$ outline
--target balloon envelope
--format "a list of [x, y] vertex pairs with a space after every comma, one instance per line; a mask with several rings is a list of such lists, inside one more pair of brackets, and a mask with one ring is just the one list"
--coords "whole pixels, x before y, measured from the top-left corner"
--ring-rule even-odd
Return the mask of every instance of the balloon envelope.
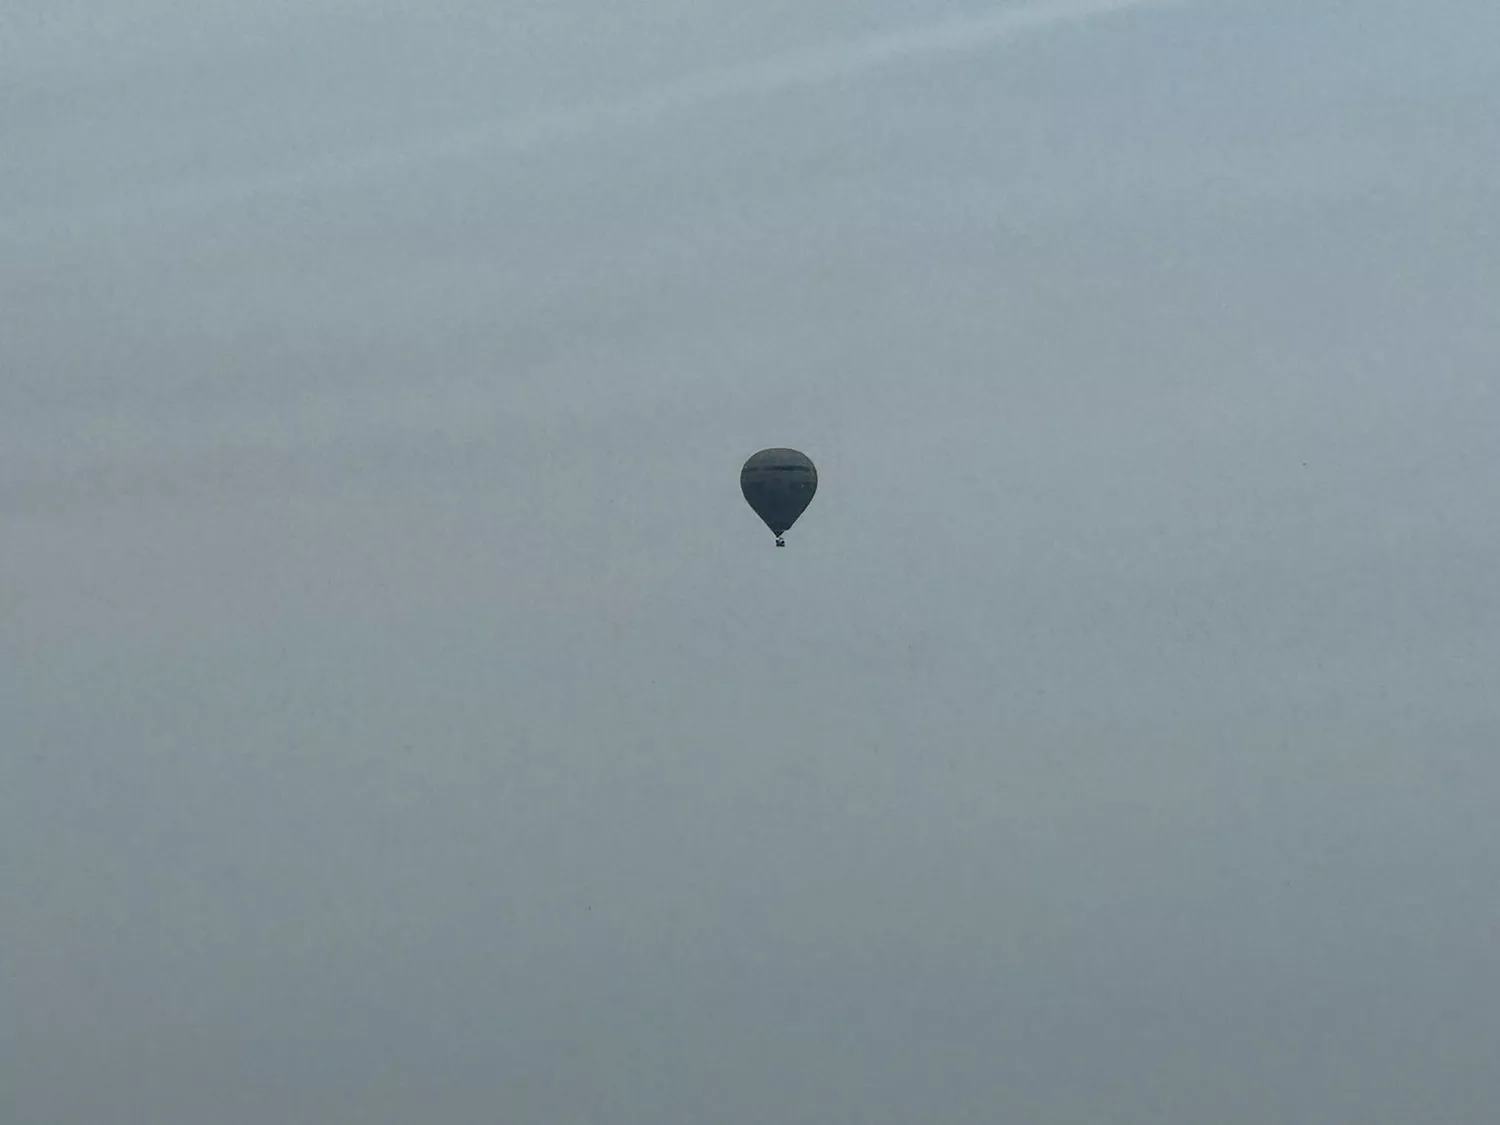
[[811, 502], [817, 488], [817, 471], [811, 460], [800, 451], [786, 448], [769, 448], [755, 453], [744, 464], [741, 475], [742, 492], [748, 504], [778, 538], [791, 527]]

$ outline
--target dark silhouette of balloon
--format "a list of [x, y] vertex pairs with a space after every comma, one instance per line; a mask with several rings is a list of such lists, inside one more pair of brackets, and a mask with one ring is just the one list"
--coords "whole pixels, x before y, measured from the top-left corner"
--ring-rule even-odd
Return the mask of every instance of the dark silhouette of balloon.
[[784, 546], [783, 533], [793, 525], [810, 503], [817, 489], [817, 471], [811, 460], [804, 453], [788, 448], [768, 448], [753, 454], [742, 467], [741, 488], [746, 501], [776, 536], [777, 547]]

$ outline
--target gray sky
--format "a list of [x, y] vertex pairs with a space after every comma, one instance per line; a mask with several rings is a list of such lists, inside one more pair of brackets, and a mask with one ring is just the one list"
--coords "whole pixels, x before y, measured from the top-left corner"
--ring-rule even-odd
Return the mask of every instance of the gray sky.
[[[699, 0], [364, 3], [353, 0], [6, 0], [0, 34], [0, 1117], [50, 1125], [726, 1122], [1490, 1125], [1499, 1102], [1500, 602], [1497, 590], [1500, 10], [1491, 0], [1040, 0], [1027, 4]], [[738, 465], [758, 447], [789, 444], [818, 461], [822, 491], [781, 552], [738, 496]]]

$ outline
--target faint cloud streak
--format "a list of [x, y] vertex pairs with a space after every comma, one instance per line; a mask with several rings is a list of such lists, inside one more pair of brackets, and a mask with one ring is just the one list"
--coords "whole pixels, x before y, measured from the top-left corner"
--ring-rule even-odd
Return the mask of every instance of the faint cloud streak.
[[122, 220], [139, 214], [208, 211], [239, 205], [256, 198], [344, 184], [422, 164], [473, 157], [494, 149], [524, 149], [607, 131], [650, 126], [671, 115], [696, 111], [724, 101], [769, 96], [855, 79], [886, 68], [931, 57], [977, 52], [1032, 31], [1077, 24], [1135, 10], [1176, 6], [1185, 0], [1047, 0], [976, 16], [954, 18], [785, 53], [751, 63], [691, 75], [622, 100], [572, 106], [462, 127], [438, 138], [334, 155], [312, 164], [255, 175], [194, 182], [137, 195], [101, 206], [11, 217], [0, 224], [8, 238], [62, 226], [74, 231], [81, 225]]

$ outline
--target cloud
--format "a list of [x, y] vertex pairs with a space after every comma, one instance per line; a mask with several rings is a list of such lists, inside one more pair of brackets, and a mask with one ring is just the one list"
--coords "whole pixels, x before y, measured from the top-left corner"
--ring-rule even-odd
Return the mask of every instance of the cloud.
[[466, 126], [439, 137], [329, 156], [315, 163], [248, 176], [206, 179], [134, 195], [99, 207], [0, 221], [0, 229], [14, 235], [59, 222], [75, 229], [79, 223], [116, 220], [143, 213], [199, 211], [231, 207], [261, 196], [288, 194], [319, 187], [333, 187], [427, 163], [475, 156], [494, 149], [524, 149], [621, 129], [649, 127], [670, 116], [704, 109], [718, 102], [775, 95], [858, 78], [883, 69], [936, 56], [977, 52], [1030, 32], [1076, 24], [1136, 10], [1174, 5], [1182, 0], [1045, 0], [982, 14], [917, 25], [785, 53], [746, 64], [694, 74], [625, 99], [565, 107]]
[[695, 75], [641, 94], [623, 103], [588, 107], [506, 123], [453, 141], [460, 147], [490, 141], [524, 144], [557, 139], [602, 128], [646, 125], [672, 113], [691, 111], [719, 101], [755, 96], [767, 96], [854, 78], [895, 65], [934, 56], [982, 50], [1027, 31], [1075, 23], [1135, 9], [1163, 6], [1173, 0], [1053, 0], [978, 16], [962, 17], [875, 34], [841, 43], [789, 52], [753, 63]]

